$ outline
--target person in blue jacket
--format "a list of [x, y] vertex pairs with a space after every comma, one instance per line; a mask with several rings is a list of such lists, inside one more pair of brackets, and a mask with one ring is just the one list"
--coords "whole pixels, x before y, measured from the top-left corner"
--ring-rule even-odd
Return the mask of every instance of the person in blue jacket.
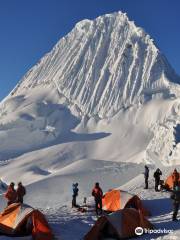
[[79, 189], [78, 188], [78, 183], [73, 183], [72, 186], [72, 208], [75, 207], [77, 207], [76, 198], [77, 198]]

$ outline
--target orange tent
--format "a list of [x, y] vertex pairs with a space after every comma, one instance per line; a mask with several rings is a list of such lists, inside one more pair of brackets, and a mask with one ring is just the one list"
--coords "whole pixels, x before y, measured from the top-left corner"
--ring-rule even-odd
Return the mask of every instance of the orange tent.
[[[168, 176], [165, 182], [165, 188], [168, 189], [172, 189], [174, 184], [173, 177], [173, 173], [169, 176]], [[179, 185], [180, 183], [180, 178], [179, 180]], [[180, 174], [180, 173], [179, 172], [179, 174]]]
[[143, 207], [142, 202], [138, 196], [136, 195], [131, 194], [125, 191], [113, 189], [105, 194], [102, 200], [103, 210], [109, 211], [112, 212], [125, 208], [130, 207], [134, 208], [141, 211], [145, 216], [147, 216], [151, 214]]
[[122, 239], [126, 238], [128, 239], [136, 235], [134, 230], [138, 227], [142, 227], [144, 229], [153, 229], [153, 225], [138, 211], [135, 209], [130, 208], [126, 208], [112, 213], [109, 215], [100, 217], [96, 222], [94, 226], [91, 229], [86, 235], [83, 240], [95, 240], [106, 239], [107, 237], [115, 239]]
[[21, 236], [32, 235], [33, 239], [36, 240], [51, 240], [53, 239], [53, 235], [50, 228], [49, 227], [44, 215], [39, 211], [25, 204], [15, 203], [7, 207], [0, 215], [0, 233], [5, 235], [14, 236]]

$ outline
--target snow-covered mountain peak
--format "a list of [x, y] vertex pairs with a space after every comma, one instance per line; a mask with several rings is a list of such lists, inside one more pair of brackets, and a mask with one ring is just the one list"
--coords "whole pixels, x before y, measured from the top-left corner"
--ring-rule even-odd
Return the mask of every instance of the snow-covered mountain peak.
[[89, 27], [91, 25], [92, 21], [88, 19], [85, 19], [81, 21], [76, 24], [75, 27], [76, 30], [82, 28], [83, 29], [85, 27]]
[[117, 12], [112, 14], [106, 14], [93, 20], [83, 20], [76, 24], [73, 30], [59, 41], [50, 53], [46, 54], [23, 78], [12, 93], [16, 95], [39, 85], [53, 85], [58, 90], [60, 94], [66, 97], [72, 104], [76, 104], [83, 114], [91, 115], [98, 115], [102, 118], [107, 117], [111, 117], [123, 108], [138, 102], [143, 102], [152, 98], [158, 93], [163, 97], [169, 96], [171, 91], [170, 82], [180, 82], [178, 78], [163, 55], [159, 51], [150, 37], [142, 28], [135, 26], [134, 22], [128, 20], [127, 15], [121, 12]]
[[[31, 184], [34, 196], [42, 189], [42, 194], [39, 199], [46, 202], [47, 196], [56, 196], [52, 198], [60, 200], [56, 193], [62, 192], [60, 202], [65, 203], [71, 194], [63, 189], [69, 189], [73, 181], [81, 183], [82, 197], [91, 188], [95, 181], [102, 182], [108, 177], [106, 189], [119, 186], [119, 175], [123, 181], [122, 184], [128, 181], [126, 172], [132, 177], [143, 171], [139, 163], [154, 165], [161, 168], [162, 164], [167, 165], [180, 164], [180, 101], [179, 78], [155, 44], [153, 40], [142, 28], [137, 27], [125, 14], [119, 12], [112, 14], [107, 14], [99, 17], [94, 20], [84, 20], [76, 24], [72, 31], [61, 39], [52, 50], [48, 53], [31, 69], [27, 73], [4, 101], [0, 103], [0, 176], [4, 183], [21, 181], [26, 184]], [[28, 190], [30, 198], [32, 194]], [[52, 190], [52, 195], [48, 192]]]

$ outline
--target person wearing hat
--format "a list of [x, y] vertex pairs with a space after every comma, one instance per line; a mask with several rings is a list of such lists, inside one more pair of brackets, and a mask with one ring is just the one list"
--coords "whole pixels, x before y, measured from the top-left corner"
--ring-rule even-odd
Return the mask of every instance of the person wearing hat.
[[14, 188], [15, 184], [12, 182], [11, 182], [5, 194], [4, 193], [4, 197], [7, 199], [7, 206], [8, 206], [16, 202], [17, 196], [17, 194]]
[[17, 192], [16, 190], [17, 194], [17, 202], [19, 203], [23, 203], [23, 197], [24, 197], [26, 193], [26, 189], [25, 188], [20, 181], [18, 184]]

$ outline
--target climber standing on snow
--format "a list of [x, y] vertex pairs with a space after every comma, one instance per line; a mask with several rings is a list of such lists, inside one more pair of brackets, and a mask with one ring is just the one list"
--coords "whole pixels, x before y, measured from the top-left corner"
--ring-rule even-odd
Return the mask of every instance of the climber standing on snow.
[[180, 204], [180, 188], [179, 184], [177, 185], [176, 185], [172, 191], [171, 198], [173, 201], [173, 215], [172, 219], [173, 221], [177, 221], [178, 220], [177, 217], [178, 212]]
[[145, 170], [144, 174], [145, 182], [145, 188], [143, 189], [148, 189], [148, 185], [149, 171], [149, 167], [148, 169], [147, 165], [145, 165]]
[[16, 190], [14, 188], [15, 184], [12, 182], [11, 182], [8, 188], [6, 194], [5, 192], [4, 196], [7, 200], [7, 206], [8, 206], [16, 202], [17, 196]]
[[180, 175], [175, 167], [173, 174], [172, 173], [173, 185], [174, 187], [180, 184], [178, 184], [180, 180]]
[[26, 189], [25, 188], [20, 181], [18, 184], [17, 192], [16, 190], [17, 194], [17, 203], [23, 203], [23, 198], [26, 193]]
[[159, 191], [158, 188], [158, 187], [160, 184], [160, 177], [162, 174], [161, 170], [158, 168], [157, 169], [154, 173], [155, 183], [155, 191]]
[[102, 201], [103, 193], [101, 188], [100, 187], [98, 182], [96, 182], [94, 187], [92, 191], [92, 196], [94, 196], [95, 203], [96, 213], [98, 215], [99, 215], [99, 211], [101, 215], [102, 213]]
[[75, 207], [77, 207], [76, 201], [76, 197], [77, 199], [79, 189], [78, 188], [78, 183], [76, 183], [74, 184], [73, 182], [72, 187], [72, 208]]

